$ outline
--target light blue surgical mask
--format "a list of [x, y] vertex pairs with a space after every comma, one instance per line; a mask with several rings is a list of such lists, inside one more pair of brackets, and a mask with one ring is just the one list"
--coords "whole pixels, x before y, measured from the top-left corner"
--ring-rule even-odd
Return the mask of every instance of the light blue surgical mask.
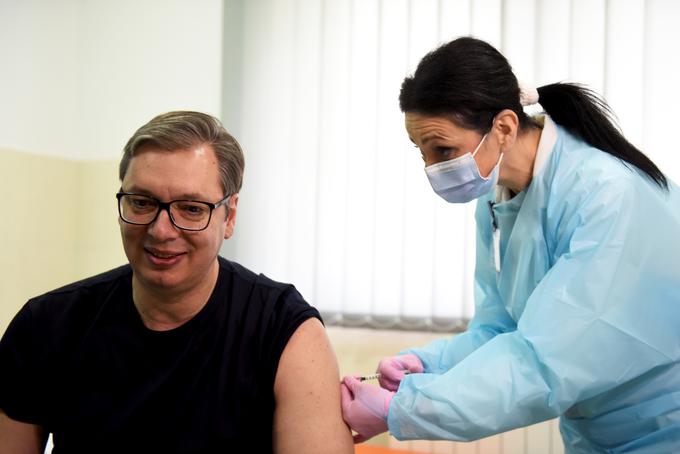
[[474, 151], [454, 159], [448, 160], [425, 167], [425, 172], [434, 191], [447, 202], [454, 203], [465, 203], [489, 193], [498, 180], [499, 170], [503, 156], [501, 152], [499, 160], [487, 178], [482, 177], [474, 157], [488, 135], [485, 134]]

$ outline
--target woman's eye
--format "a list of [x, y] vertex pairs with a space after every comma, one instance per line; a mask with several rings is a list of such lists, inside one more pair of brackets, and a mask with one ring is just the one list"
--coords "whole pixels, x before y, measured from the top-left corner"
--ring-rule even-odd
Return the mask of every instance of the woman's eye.
[[442, 154], [449, 154], [453, 152], [453, 149], [448, 147], [436, 147], [435, 150], [437, 153]]

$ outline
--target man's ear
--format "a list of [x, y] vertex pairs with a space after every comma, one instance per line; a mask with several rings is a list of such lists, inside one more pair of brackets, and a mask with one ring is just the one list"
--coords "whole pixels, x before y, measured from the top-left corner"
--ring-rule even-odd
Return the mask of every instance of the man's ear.
[[237, 211], [238, 197], [239, 197], [238, 193], [234, 193], [229, 199], [227, 204], [228, 208], [227, 217], [225, 224], [224, 239], [228, 239], [232, 236], [234, 231]]
[[495, 116], [495, 118], [492, 130], [497, 137], [498, 141], [502, 148], [506, 150], [512, 148], [516, 139], [519, 128], [519, 119], [516, 113], [509, 109], [504, 109]]

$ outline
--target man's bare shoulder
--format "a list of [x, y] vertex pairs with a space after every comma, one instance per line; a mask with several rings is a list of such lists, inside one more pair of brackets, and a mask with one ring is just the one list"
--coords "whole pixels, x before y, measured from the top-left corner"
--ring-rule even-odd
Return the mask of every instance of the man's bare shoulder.
[[321, 322], [315, 318], [310, 318], [301, 324], [290, 339], [280, 359], [274, 387], [276, 403], [274, 419], [274, 449], [277, 454], [298, 453], [353, 453], [353, 444], [351, 434], [342, 417], [340, 406], [339, 372], [337, 363], [332, 347]]
[[46, 436], [44, 430], [39, 426], [18, 421], [12, 419], [0, 409], [0, 454], [41, 454], [44, 450], [46, 442]]

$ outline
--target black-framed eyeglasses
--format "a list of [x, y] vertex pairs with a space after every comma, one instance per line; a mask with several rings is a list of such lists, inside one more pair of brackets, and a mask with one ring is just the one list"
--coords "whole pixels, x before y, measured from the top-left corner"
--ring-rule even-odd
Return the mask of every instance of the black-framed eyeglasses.
[[154, 222], [162, 210], [166, 210], [173, 225], [180, 229], [190, 231], [200, 231], [206, 229], [210, 222], [212, 213], [217, 208], [227, 202], [231, 194], [227, 195], [216, 203], [194, 200], [174, 200], [167, 202], [163, 202], [151, 196], [120, 191], [116, 195], [118, 202], [118, 209], [120, 217], [126, 223], [137, 225], [148, 225]]

